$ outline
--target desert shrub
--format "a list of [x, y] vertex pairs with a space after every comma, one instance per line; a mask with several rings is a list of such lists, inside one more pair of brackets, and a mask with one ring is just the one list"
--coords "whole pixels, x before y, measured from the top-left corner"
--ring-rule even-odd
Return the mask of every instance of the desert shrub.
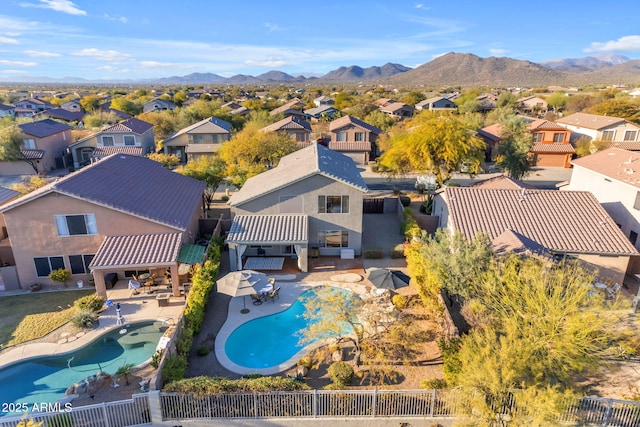
[[187, 355], [190, 351], [193, 341], [193, 335], [194, 335], [192, 330], [189, 326], [185, 326], [182, 330], [176, 341], [176, 349], [180, 354]]
[[441, 353], [444, 364], [443, 365], [443, 369], [445, 377], [453, 378], [460, 373], [462, 364], [459, 357], [460, 345], [460, 339], [456, 339], [448, 341], [443, 338], [440, 338], [437, 343]]
[[211, 394], [242, 392], [294, 391], [299, 390], [307, 390], [311, 388], [304, 383], [296, 380], [296, 378], [272, 376], [260, 376], [256, 378], [251, 378], [245, 377], [238, 379], [233, 379], [218, 377], [199, 376], [176, 381], [166, 385], [163, 390], [166, 392], [172, 392], [184, 394], [191, 394], [197, 396], [207, 396]]
[[81, 328], [91, 328], [98, 320], [98, 315], [95, 311], [87, 309], [83, 309], [81, 310], [77, 310], [73, 315], [71, 319], [71, 323], [75, 326]]
[[399, 197], [400, 201], [403, 206], [404, 207], [408, 207], [411, 203], [411, 198], [407, 196], [403, 195], [400, 195]]
[[438, 389], [438, 390], [447, 388], [447, 384], [446, 380], [442, 379], [430, 379], [428, 380], [424, 380], [420, 382], [420, 388], [425, 390]]
[[224, 194], [221, 198], [221, 199], [223, 202], [227, 202], [229, 200], [229, 196], [225, 195]]
[[397, 295], [399, 294], [392, 296], [392, 304], [398, 309], [402, 309], [406, 308], [408, 301], [407, 297], [403, 295]]
[[324, 386], [323, 389], [328, 390], [341, 390], [345, 388], [345, 385], [343, 384], [335, 383], [331, 383]]
[[413, 216], [413, 214], [410, 208], [405, 208], [403, 211], [403, 220], [401, 226], [401, 233], [405, 235], [408, 238], [412, 238], [420, 233], [420, 228]]
[[162, 378], [165, 384], [171, 383], [175, 381], [178, 381], [183, 379], [186, 371], [187, 363], [186, 357], [182, 355], [179, 355], [166, 358], [165, 361], [162, 372]]
[[379, 259], [383, 258], [384, 254], [382, 248], [370, 248], [363, 250], [363, 257], [366, 259]]
[[206, 305], [209, 296], [214, 287], [219, 268], [219, 256], [217, 260], [208, 260], [202, 265], [196, 265], [192, 280], [192, 286], [189, 292], [187, 302], [184, 310], [184, 314], [187, 325], [192, 329], [194, 334], [198, 333], [202, 324], [204, 317]]
[[379, 165], [376, 163], [372, 163], [371, 162], [370, 167], [371, 172], [375, 172], [375, 173], [379, 172]]
[[340, 350], [340, 344], [336, 343], [335, 343], [328, 345], [328, 350], [330, 353], [334, 353], [336, 351]]
[[328, 370], [328, 374], [333, 383], [339, 384], [343, 386], [350, 384], [352, 380], [354, 375], [354, 371], [351, 365], [345, 362], [335, 362], [330, 366]]
[[157, 369], [159, 365], [162, 358], [163, 352], [163, 350], [156, 350], [153, 355], [152, 355], [150, 364], [153, 368]]
[[298, 366], [302, 366], [308, 368], [306, 369], [310, 369], [312, 368], [314, 364], [314, 360], [309, 356], [304, 356], [298, 360], [297, 365]]
[[197, 351], [197, 355], [200, 356], [204, 356], [208, 355], [210, 351], [209, 347], [205, 345], [202, 345], [198, 347]]
[[60, 268], [62, 269], [56, 269], [50, 272], [48, 278], [49, 276], [49, 279], [55, 282], [61, 283], [66, 287], [68, 282], [71, 281], [72, 277], [71, 272], [68, 270], [64, 269]]
[[104, 303], [104, 299], [96, 294], [92, 295], [88, 295], [80, 298], [74, 301], [74, 306], [79, 310], [90, 310], [96, 312], [103, 308]]
[[392, 247], [390, 251], [390, 255], [392, 259], [397, 259], [404, 258], [404, 246], [403, 244], [399, 244], [393, 247]]

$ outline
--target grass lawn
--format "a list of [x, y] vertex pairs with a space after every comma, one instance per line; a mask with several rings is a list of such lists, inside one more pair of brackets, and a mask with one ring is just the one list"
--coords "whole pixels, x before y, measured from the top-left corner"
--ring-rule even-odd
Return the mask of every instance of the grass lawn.
[[47, 292], [38, 292], [20, 295], [0, 297], [0, 347], [11, 346], [42, 337], [68, 322], [74, 312], [73, 303], [76, 299], [94, 293], [94, 290], [68, 290], [70, 291]]

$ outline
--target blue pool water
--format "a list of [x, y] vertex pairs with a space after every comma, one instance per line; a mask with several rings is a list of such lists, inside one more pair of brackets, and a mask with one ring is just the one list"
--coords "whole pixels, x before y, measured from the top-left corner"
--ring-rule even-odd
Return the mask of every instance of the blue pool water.
[[[240, 366], [248, 368], [258, 368], [262, 369], [277, 366], [287, 361], [306, 346], [299, 344], [300, 337], [298, 331], [306, 329], [309, 321], [302, 316], [305, 311], [305, 299], [314, 297], [316, 291], [312, 289], [305, 292], [287, 309], [278, 313], [254, 319], [241, 325], [231, 333], [225, 344], [225, 352], [230, 361]], [[330, 287], [333, 291], [351, 294], [351, 291], [342, 288]], [[345, 333], [349, 333], [350, 326], [345, 325]]]
[[66, 389], [71, 385], [101, 370], [113, 374], [124, 363], [138, 365], [149, 359], [155, 351], [157, 345], [166, 328], [161, 322], [142, 322], [129, 325], [124, 334], [119, 328], [105, 334], [86, 346], [64, 355], [40, 357], [8, 366], [0, 370], [0, 402], [22, 404], [31, 404], [45, 402], [53, 403], [64, 397]]

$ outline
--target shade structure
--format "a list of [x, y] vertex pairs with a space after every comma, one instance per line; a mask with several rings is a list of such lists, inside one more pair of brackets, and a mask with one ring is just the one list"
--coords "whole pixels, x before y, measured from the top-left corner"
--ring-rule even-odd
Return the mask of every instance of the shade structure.
[[372, 267], [366, 270], [368, 274], [367, 278], [371, 283], [379, 289], [385, 289], [394, 290], [399, 288], [409, 286], [410, 277], [404, 273], [398, 270], [391, 270], [383, 268]]
[[[217, 291], [233, 297], [250, 295], [256, 293], [256, 290], [266, 286], [268, 282], [266, 274], [250, 270], [243, 270], [228, 273], [217, 281]], [[243, 306], [242, 313], [248, 313], [249, 311], [246, 307], [246, 303], [243, 298]]]

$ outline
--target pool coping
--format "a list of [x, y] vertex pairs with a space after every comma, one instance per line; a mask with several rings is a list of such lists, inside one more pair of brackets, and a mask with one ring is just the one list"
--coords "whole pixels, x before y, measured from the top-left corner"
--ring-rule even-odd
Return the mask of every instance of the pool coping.
[[359, 284], [330, 281], [320, 281], [318, 282], [279, 282], [280, 290], [280, 299], [274, 303], [268, 301], [256, 306], [249, 303], [249, 313], [245, 314], [239, 312], [244, 307], [242, 298], [237, 297], [230, 300], [228, 308], [227, 318], [217, 334], [214, 346], [215, 354], [220, 364], [229, 371], [243, 375], [251, 374], [272, 375], [280, 373], [293, 367], [301, 357], [312, 350], [327, 344], [327, 341], [314, 342], [306, 346], [284, 362], [276, 366], [265, 368], [250, 368], [238, 365], [230, 360], [226, 354], [225, 347], [228, 338], [234, 330], [243, 324], [257, 318], [281, 312], [289, 308], [303, 292], [318, 286], [333, 286], [351, 290], [358, 294], [362, 293], [358, 288]]

